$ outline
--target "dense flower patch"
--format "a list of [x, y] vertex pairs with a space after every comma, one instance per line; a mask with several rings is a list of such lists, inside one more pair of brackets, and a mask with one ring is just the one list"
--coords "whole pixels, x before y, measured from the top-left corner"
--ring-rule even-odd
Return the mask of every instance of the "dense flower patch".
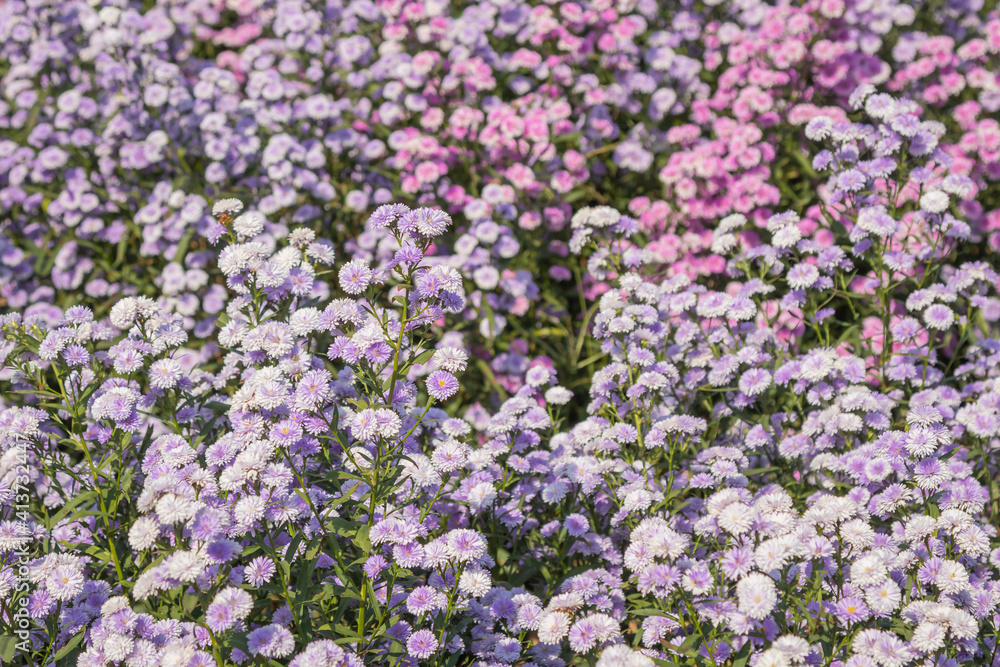
[[1000, 246], [1000, 15], [982, 3], [758, 2], [368, 2], [10, 2], [0, 7], [0, 383], [0, 656], [17, 664], [103, 666], [355, 665], [858, 667], [1000, 665], [1000, 294], [995, 252]]

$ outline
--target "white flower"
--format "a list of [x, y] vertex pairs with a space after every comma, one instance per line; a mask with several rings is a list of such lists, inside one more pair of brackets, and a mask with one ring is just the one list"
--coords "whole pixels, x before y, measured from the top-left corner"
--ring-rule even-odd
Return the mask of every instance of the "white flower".
[[212, 214], [215, 216], [226, 215], [232, 216], [239, 212], [243, 209], [243, 205], [240, 200], [233, 198], [229, 198], [225, 199], [219, 200], [213, 204]]
[[128, 535], [130, 544], [134, 550], [139, 551], [145, 550], [152, 547], [159, 535], [159, 522], [155, 517], [149, 516], [145, 516], [137, 519], [130, 529]]
[[376, 411], [375, 416], [376, 421], [375, 425], [378, 435], [384, 438], [389, 439], [397, 437], [402, 426], [402, 422], [400, 417], [394, 410], [387, 408], [381, 408]]
[[969, 639], [976, 636], [979, 632], [979, 623], [970, 613], [962, 609], [952, 608], [947, 613], [949, 627], [956, 638], [961, 639]]
[[456, 347], [446, 347], [438, 349], [433, 355], [432, 358], [433, 363], [440, 369], [453, 373], [457, 373], [466, 370], [468, 359], [468, 355], [466, 351]]
[[540, 387], [548, 384], [552, 376], [552, 375], [548, 368], [541, 366], [536, 366], [528, 370], [525, 379], [526, 384], [532, 387]]
[[493, 503], [497, 496], [497, 491], [491, 482], [484, 481], [477, 484], [469, 491], [468, 503], [473, 510], [482, 510], [490, 507]]
[[852, 583], [862, 587], [879, 585], [887, 575], [887, 570], [881, 558], [875, 554], [863, 557], [852, 564], [850, 572]]
[[608, 206], [598, 206], [596, 207], [586, 207], [579, 210], [574, 214], [571, 220], [571, 228], [576, 229], [583, 227], [600, 228], [611, 226], [615, 224], [622, 218], [621, 213], [612, 207]]
[[131, 653], [134, 643], [134, 639], [129, 636], [112, 633], [105, 641], [101, 649], [103, 651], [105, 658], [113, 662], [117, 663], [125, 659]]
[[492, 585], [491, 577], [488, 571], [480, 569], [469, 569], [462, 574], [459, 580], [459, 591], [475, 597], [481, 597], [489, 591]]
[[754, 667], [789, 667], [791, 664], [786, 654], [775, 647], [761, 653]]
[[156, 314], [158, 310], [157, 303], [146, 297], [126, 297], [115, 304], [111, 311], [110, 316], [112, 324], [120, 329], [126, 330], [132, 326], [137, 319], [146, 319]]
[[772, 246], [779, 248], [792, 248], [802, 237], [801, 232], [797, 226], [793, 225], [788, 225], [775, 233], [772, 237]]
[[289, 325], [293, 333], [298, 336], [304, 336], [314, 331], [318, 328], [320, 323], [319, 316], [319, 310], [312, 307], [307, 307], [296, 310], [289, 319]]
[[739, 535], [749, 530], [752, 524], [754, 516], [753, 510], [745, 504], [738, 502], [728, 504], [718, 517], [718, 523], [720, 528], [728, 533], [735, 535]]
[[201, 553], [193, 550], [191, 551], [182, 551], [174, 553], [167, 561], [167, 570], [170, 577], [177, 579], [182, 582], [192, 582], [203, 572], [208, 563]]
[[572, 399], [573, 393], [566, 388], [557, 386], [549, 389], [545, 392], [544, 397], [547, 403], [554, 405], [565, 405]]
[[742, 227], [746, 224], [747, 220], [745, 216], [739, 213], [735, 213], [725, 217], [720, 221], [715, 230], [716, 234], [725, 234]]
[[637, 651], [633, 651], [630, 647], [624, 644], [615, 644], [605, 649], [601, 654], [596, 664], [596, 667], [654, 667], [655, 664], [651, 658]]
[[818, 116], [809, 121], [806, 125], [805, 132], [807, 139], [814, 141], [821, 141], [829, 137], [833, 126], [831, 119], [825, 116]]
[[359, 441], [366, 441], [373, 440], [377, 434], [377, 421], [376, 410], [370, 409], [366, 409], [358, 412], [354, 415], [351, 428], [352, 435]]
[[233, 222], [233, 229], [239, 239], [247, 239], [255, 237], [263, 231], [263, 219], [258, 213], [252, 212], [247, 212], [237, 217]]
[[865, 591], [865, 599], [870, 609], [878, 615], [887, 616], [899, 606], [902, 594], [900, 588], [893, 580], [886, 578], [882, 583], [876, 586], [870, 587]]
[[127, 596], [114, 596], [103, 603], [100, 610], [102, 616], [109, 616], [125, 609], [129, 608], [129, 602]]
[[266, 507], [266, 500], [259, 496], [254, 495], [244, 497], [237, 502], [233, 509], [233, 517], [238, 524], [242, 526], [249, 526], [258, 520], [263, 519]]
[[808, 643], [804, 638], [790, 634], [779, 638], [772, 643], [771, 649], [781, 651], [791, 662], [803, 662], [809, 653], [810, 648]]
[[946, 628], [936, 623], [925, 621], [919, 624], [914, 631], [911, 640], [911, 646], [918, 651], [925, 653], [931, 653], [937, 650], [944, 645], [946, 633]]
[[783, 567], [790, 557], [789, 549], [778, 539], [769, 539], [762, 542], [755, 551], [754, 557], [756, 565], [764, 571], [771, 571]]
[[925, 211], [934, 214], [939, 214], [947, 210], [949, 205], [949, 199], [947, 194], [940, 190], [931, 190], [920, 197], [920, 208]]
[[162, 523], [169, 524], [173, 524], [186, 521], [194, 515], [198, 508], [197, 503], [191, 499], [180, 496], [173, 493], [169, 493], [160, 498], [156, 505], [156, 513]]
[[163, 389], [168, 389], [174, 387], [177, 383], [182, 373], [182, 367], [175, 359], [166, 358], [154, 362], [150, 367], [149, 371], [150, 385]]
[[717, 231], [711, 246], [711, 252], [722, 255], [728, 252], [737, 245], [738, 239], [734, 234], [728, 233], [719, 234]]
[[540, 619], [538, 631], [538, 637], [541, 642], [545, 644], [557, 645], [568, 633], [570, 626], [570, 616], [563, 612], [556, 611], [547, 613]]
[[739, 610], [750, 618], [761, 620], [767, 617], [773, 610], [778, 598], [776, 589], [772, 578], [760, 572], [752, 572], [738, 582], [736, 589]]
[[496, 288], [500, 280], [500, 273], [495, 267], [489, 266], [482, 266], [473, 271], [473, 279], [479, 289], [486, 291], [491, 291]]
[[968, 589], [969, 585], [969, 577], [968, 573], [964, 567], [956, 561], [946, 560], [942, 565], [940, 570], [935, 580], [938, 587], [945, 593], [959, 593]]

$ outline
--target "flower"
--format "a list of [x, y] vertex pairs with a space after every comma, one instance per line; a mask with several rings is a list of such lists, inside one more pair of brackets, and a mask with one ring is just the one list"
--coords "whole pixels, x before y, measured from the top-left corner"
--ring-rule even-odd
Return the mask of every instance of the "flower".
[[539, 621], [538, 636], [540, 642], [547, 644], [557, 644], [567, 635], [570, 629], [570, 616], [563, 612], [550, 612], [543, 615]]
[[149, 368], [150, 383], [154, 386], [164, 389], [169, 389], [175, 387], [182, 374], [182, 369], [179, 363], [172, 359], [167, 358], [155, 361]]
[[110, 317], [112, 324], [120, 329], [128, 329], [139, 319], [145, 319], [155, 314], [158, 309], [157, 305], [150, 299], [146, 297], [126, 297], [115, 304], [111, 311]]
[[266, 658], [280, 658], [291, 654], [294, 649], [295, 641], [290, 631], [280, 625], [270, 624], [252, 631], [247, 636], [247, 646], [251, 655], [260, 655]]
[[232, 628], [235, 624], [248, 616], [253, 607], [253, 601], [249, 593], [242, 589], [234, 587], [227, 587], [218, 592], [206, 612], [206, 622], [213, 632], [220, 633]]
[[349, 294], [354, 295], [358, 295], [365, 291], [371, 282], [373, 275], [371, 270], [363, 259], [353, 259], [342, 267], [339, 274], [340, 285], [343, 290]]
[[924, 313], [924, 322], [929, 328], [940, 331], [948, 329], [954, 321], [954, 313], [949, 307], [943, 304], [934, 304], [928, 308]]
[[457, 373], [465, 370], [467, 365], [468, 355], [464, 350], [454, 347], [444, 347], [435, 351], [432, 357], [433, 363], [440, 369], [453, 373]]
[[407, 639], [406, 646], [408, 655], [418, 659], [424, 659], [428, 658], [438, 651], [439, 643], [433, 632], [427, 629], [423, 629], [415, 632]]
[[741, 376], [739, 382], [739, 386], [741, 391], [748, 396], [756, 396], [764, 392], [770, 386], [772, 378], [770, 374], [766, 369], [756, 368], [745, 371]]
[[53, 569], [52, 573], [48, 576], [45, 583], [47, 592], [58, 601], [70, 600], [83, 591], [85, 578], [77, 563], [60, 565]]
[[773, 580], [767, 575], [754, 571], [739, 581], [736, 588], [736, 592], [740, 611], [751, 618], [759, 620], [766, 618], [773, 610], [778, 600], [777, 593]]
[[449, 227], [452, 221], [450, 216], [443, 211], [437, 209], [421, 208], [416, 211], [416, 231], [425, 237], [432, 238], [440, 235]]
[[610, 646], [603, 650], [596, 663], [596, 667], [653, 667], [655, 664], [651, 658], [637, 651], [633, 651], [631, 648], [624, 644], [617, 644]]
[[273, 561], [269, 558], [265, 556], [261, 556], [254, 559], [249, 563], [244, 571], [244, 576], [247, 583], [255, 587], [259, 587], [270, 580], [276, 572], [276, 567]]
[[259, 214], [252, 212], [248, 212], [236, 217], [233, 221], [233, 230], [239, 239], [248, 239], [258, 236], [263, 230], [263, 221]]
[[428, 394], [433, 398], [440, 401], [445, 400], [457, 393], [459, 386], [458, 380], [449, 372], [443, 370], [439, 370], [432, 373], [428, 376], [425, 382]]
[[813, 286], [819, 278], [819, 272], [817, 268], [810, 264], [799, 264], [794, 267], [786, 274], [786, 278], [790, 287], [794, 289], [805, 289]]
[[243, 209], [243, 205], [240, 200], [232, 198], [228, 198], [215, 201], [212, 208], [212, 215], [217, 217], [224, 216], [232, 217], [238, 213]]
[[922, 653], [929, 654], [935, 652], [944, 645], [946, 636], [946, 627], [933, 622], [925, 621], [917, 625], [913, 632], [910, 642], [913, 649]]
[[948, 195], [944, 192], [940, 190], [932, 190], [923, 194], [920, 198], [919, 203], [921, 209], [929, 213], [936, 214], [942, 213], [948, 209], [949, 203]]
[[[14, 1], [3, 6], [5, 75], [0, 148], [0, 280], [4, 408], [0, 411], [1, 551], [25, 551], [37, 537], [51, 541], [25, 568], [33, 645], [55, 655], [78, 645], [80, 664], [211, 664], [216, 643], [234, 663], [286, 661], [293, 667], [360, 667], [364, 655], [551, 666], [572, 654], [589, 663], [647, 665], [708, 627], [694, 660], [776, 667], [823, 662], [859, 667], [970, 660], [989, 651], [1000, 555], [993, 545], [990, 447], [1000, 430], [997, 274], [981, 249], [1000, 247], [995, 200], [998, 95], [989, 74], [1000, 20], [972, 3], [950, 3], [946, 22], [922, 5], [760, 3], [753, 5], [616, 3], [613, 11], [570, 3], [490, 9], [411, 3], [404, 7], [234, 3], [224, 17], [161, 6], [97, 7]], [[364, 635], [310, 643], [293, 659], [299, 622], [333, 613], [341, 625], [366, 627]], [[782, 631], [778, 591], [795, 605], [796, 628], [821, 627], [824, 646]], [[228, 191], [260, 194], [252, 211], [210, 199]], [[104, 562], [115, 550], [123, 526], [136, 557]], [[339, 600], [367, 600], [392, 614], [361, 614], [368, 605], [330, 603], [330, 586]], [[206, 608], [182, 604], [200, 591], [218, 591]], [[623, 202], [625, 208], [577, 206], [584, 198]], [[518, 577], [524, 563], [536, 563], [546, 577]], [[156, 599], [156, 619], [128, 605]], [[332, 267], [345, 293], [330, 301]], [[684, 618], [642, 612], [680, 606]], [[804, 126], [806, 143], [783, 141]], [[0, 594], [15, 583], [0, 571]], [[458, 385], [472, 358], [474, 378]]]
[[468, 569], [459, 577], [459, 590], [474, 597], [482, 597], [489, 591], [491, 584], [491, 577], [487, 571], [480, 569]]

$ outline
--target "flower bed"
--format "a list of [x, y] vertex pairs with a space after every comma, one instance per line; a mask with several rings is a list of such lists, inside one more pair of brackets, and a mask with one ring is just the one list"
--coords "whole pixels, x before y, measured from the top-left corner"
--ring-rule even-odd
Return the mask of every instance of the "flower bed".
[[998, 197], [1000, 170], [1000, 15], [975, 3], [907, 4], [608, 3], [256, 2], [45, 3], [12, 1], [0, 8], [0, 283], [3, 369], [0, 373], [0, 658], [28, 665], [348, 665], [860, 667], [1000, 665], [1000, 465]]

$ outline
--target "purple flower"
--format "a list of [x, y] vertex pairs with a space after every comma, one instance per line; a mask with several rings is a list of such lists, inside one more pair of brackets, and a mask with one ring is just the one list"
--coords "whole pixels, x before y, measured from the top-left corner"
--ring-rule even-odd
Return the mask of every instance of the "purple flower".
[[79, 565], [73, 564], [58, 565], [46, 579], [46, 589], [57, 601], [65, 601], [71, 599], [83, 591], [85, 580], [84, 575]]
[[833, 606], [832, 612], [842, 624], [858, 623], [868, 618], [869, 614], [867, 607], [861, 598], [854, 596], [847, 596], [837, 601]]
[[427, 629], [423, 629], [415, 632], [406, 640], [407, 654], [418, 659], [425, 659], [433, 655], [438, 649], [439, 643], [433, 632]]
[[865, 176], [859, 171], [855, 169], [848, 169], [840, 174], [837, 180], [837, 184], [839, 188], [848, 192], [858, 192], [865, 188], [866, 182]]
[[168, 389], [175, 386], [182, 375], [182, 369], [179, 363], [173, 359], [166, 358], [156, 361], [150, 367], [148, 371], [151, 385], [164, 389]]
[[568, 534], [574, 537], [579, 537], [590, 531], [590, 524], [586, 517], [578, 513], [568, 515], [564, 522], [564, 526]]
[[235, 624], [248, 616], [253, 607], [253, 601], [249, 593], [242, 589], [232, 587], [228, 587], [217, 593], [213, 601], [209, 606], [206, 613], [206, 623], [213, 632], [219, 633], [232, 628]]
[[373, 275], [366, 261], [362, 259], [353, 259], [342, 267], [339, 274], [339, 280], [342, 289], [349, 294], [354, 295], [358, 295], [365, 291], [372, 281]]
[[407, 609], [414, 614], [421, 614], [430, 612], [438, 608], [438, 592], [428, 586], [421, 586], [412, 591], [406, 601]]
[[931, 329], [942, 331], [948, 329], [953, 323], [955, 318], [954, 313], [949, 307], [943, 304], [934, 304], [928, 308], [924, 313], [924, 320], [927, 326]]
[[454, 555], [455, 559], [461, 562], [467, 562], [480, 558], [486, 551], [486, 541], [484, 537], [476, 531], [467, 529], [459, 529], [451, 532], [448, 536], [448, 545]]
[[580, 619], [573, 624], [568, 633], [569, 646], [576, 653], [580, 654], [587, 653], [596, 646], [600, 638], [600, 628], [596, 617], [586, 617]]
[[512, 637], [507, 637], [498, 641], [494, 650], [494, 656], [500, 661], [507, 664], [514, 663], [521, 655], [522, 646], [518, 640]]
[[756, 396], [764, 392], [770, 385], [772, 380], [771, 375], [767, 370], [760, 368], [753, 368], [743, 373], [740, 378], [739, 383], [739, 387], [742, 392], [748, 396]]
[[288, 629], [276, 624], [272, 624], [254, 630], [247, 635], [247, 646], [251, 655], [259, 655], [269, 658], [279, 658], [292, 654], [296, 642]]
[[384, 568], [388, 567], [388, 562], [382, 555], [374, 554], [367, 559], [363, 568], [366, 575], [371, 579], [376, 579]]
[[276, 567], [273, 561], [269, 557], [263, 556], [252, 559], [244, 571], [244, 576], [247, 583], [253, 586], [258, 587], [269, 581], [276, 572]]
[[427, 378], [425, 382], [428, 394], [433, 398], [440, 401], [445, 400], [457, 393], [459, 387], [459, 383], [455, 376], [448, 372], [443, 370], [438, 370], [430, 374]]
[[86, 366], [89, 362], [90, 356], [86, 349], [79, 345], [74, 344], [66, 347], [62, 352], [63, 357], [69, 366]]

